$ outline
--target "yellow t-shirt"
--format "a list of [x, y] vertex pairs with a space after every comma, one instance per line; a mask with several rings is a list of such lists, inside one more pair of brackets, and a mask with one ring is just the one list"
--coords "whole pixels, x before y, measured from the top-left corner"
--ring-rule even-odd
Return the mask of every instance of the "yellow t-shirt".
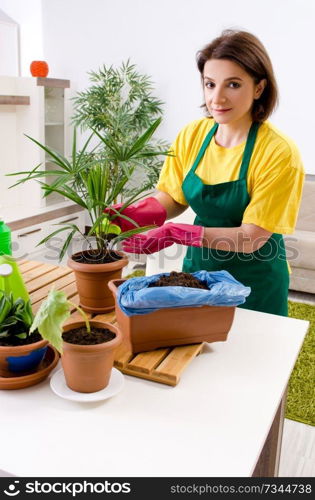
[[[274, 233], [291, 234], [294, 230], [300, 204], [305, 173], [298, 148], [292, 140], [281, 132], [268, 121], [261, 123], [259, 128], [247, 175], [247, 185], [250, 201], [243, 215], [243, 223], [254, 224]], [[181, 130], [171, 148], [175, 156], [166, 157], [156, 189], [168, 193], [177, 202], [184, 205], [188, 205], [182, 190], [182, 184], [185, 177], [191, 168], [204, 140], [214, 123], [213, 118], [201, 118], [190, 123]], [[218, 145], [213, 137], [196, 170], [196, 175], [200, 177], [204, 184], [215, 184], [237, 180], [238, 178], [246, 141], [232, 148], [226, 148]]]

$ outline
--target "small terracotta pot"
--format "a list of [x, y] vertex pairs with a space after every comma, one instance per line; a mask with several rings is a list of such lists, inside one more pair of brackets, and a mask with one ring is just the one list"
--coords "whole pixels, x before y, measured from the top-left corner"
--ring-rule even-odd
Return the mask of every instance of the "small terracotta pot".
[[[68, 265], [75, 273], [77, 289], [80, 299], [80, 305], [84, 311], [97, 314], [108, 312], [115, 309], [115, 302], [111, 292], [108, 290], [108, 281], [121, 278], [122, 270], [128, 263], [128, 258], [123, 252], [115, 251], [123, 258], [112, 263], [98, 264], [88, 264], [77, 262], [71, 258], [68, 261]], [[89, 252], [79, 252], [73, 256], [86, 253]]]
[[37, 77], [47, 77], [49, 70], [49, 69], [48, 65], [46, 61], [32, 61], [30, 65], [30, 69], [32, 76]]
[[40, 341], [29, 344], [18, 346], [0, 346], [0, 377], [14, 377], [20, 374], [30, 372], [36, 370], [36, 369], [46, 354], [48, 344], [47, 340], [42, 339]]
[[[63, 352], [61, 359], [67, 385], [71, 389], [77, 392], [88, 393], [95, 392], [103, 389], [108, 385], [114, 361], [114, 357], [115, 351], [122, 341], [122, 335], [119, 329], [112, 324], [96, 320], [90, 320], [90, 327], [107, 328], [115, 334], [115, 338], [107, 342], [93, 345], [83, 345], [73, 344], [63, 341]], [[84, 320], [66, 324], [63, 329], [64, 332], [85, 326]]]
[[223, 306], [212, 306], [169, 308], [162, 309], [148, 314], [128, 316], [122, 311], [116, 299], [118, 287], [126, 280], [111, 280], [108, 285], [115, 298], [115, 306], [116, 318], [119, 326], [125, 339], [133, 353], [152, 350], [163, 347], [191, 344], [205, 342], [225, 341], [232, 325], [235, 311], [235, 307]]

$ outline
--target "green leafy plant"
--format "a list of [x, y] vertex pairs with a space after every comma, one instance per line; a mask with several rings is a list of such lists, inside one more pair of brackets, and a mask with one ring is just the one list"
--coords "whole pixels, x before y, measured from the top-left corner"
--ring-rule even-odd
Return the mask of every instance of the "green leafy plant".
[[7, 293], [0, 289], [0, 339], [6, 339], [7, 341], [14, 340], [14, 336], [20, 339], [25, 339], [31, 335], [30, 329], [34, 318], [31, 306], [30, 301], [25, 301], [21, 298], [14, 300], [12, 293]]
[[[153, 85], [149, 76], [140, 74], [136, 69], [135, 65], [128, 61], [123, 63], [118, 68], [102, 66], [96, 71], [88, 72], [91, 84], [87, 89], [80, 92], [73, 98], [74, 104], [74, 111], [73, 122], [76, 126], [80, 125], [83, 130], [91, 128], [99, 132], [110, 142], [130, 148], [135, 141], [149, 126], [153, 121], [162, 116], [162, 108], [163, 102], [153, 95]], [[140, 159], [133, 158], [132, 161], [137, 170], [137, 179], [130, 179], [128, 183], [124, 185], [120, 193], [123, 198], [127, 197], [136, 190], [140, 182], [144, 188], [149, 190], [156, 184], [163, 161], [160, 155], [149, 155]], [[147, 153], [158, 151], [162, 153], [169, 147], [165, 141], [152, 139], [146, 143], [144, 150]], [[111, 150], [105, 142], [98, 153], [90, 152], [91, 158], [98, 159], [102, 157], [107, 157]]]
[[81, 308], [67, 299], [66, 295], [63, 291], [59, 291], [52, 289], [49, 293], [46, 300], [43, 301], [35, 316], [34, 320], [30, 328], [30, 332], [38, 330], [42, 337], [47, 340], [62, 354], [63, 351], [62, 346], [62, 327], [67, 318], [70, 316], [71, 307], [75, 307], [82, 316], [85, 322], [87, 330], [90, 334], [90, 324], [87, 316]]
[[[124, 187], [134, 174], [136, 166], [133, 161], [160, 155], [162, 151], [146, 151], [145, 147], [161, 122], [161, 117], [152, 123], [146, 131], [131, 144], [118, 143], [111, 137], [104, 137], [94, 129], [79, 152], [77, 148], [76, 131], [74, 129], [72, 153], [71, 158], [68, 159], [56, 151], [46, 146], [35, 139], [27, 136], [31, 140], [44, 151], [54, 168], [45, 172], [40, 164], [30, 171], [22, 171], [7, 175], [14, 176], [18, 175], [23, 177], [10, 188], [33, 179], [40, 184], [45, 198], [53, 193], [57, 193], [80, 206], [88, 212], [91, 224], [88, 234], [82, 233], [77, 225], [69, 223], [62, 223], [60, 228], [50, 234], [38, 244], [43, 244], [65, 230], [69, 233], [59, 253], [59, 260], [63, 258], [73, 238], [77, 235], [86, 241], [89, 251], [95, 251], [98, 263], [107, 262], [114, 259], [113, 248], [119, 241], [134, 234], [145, 231], [155, 226], [148, 226], [140, 228], [136, 222], [120, 213], [126, 207], [142, 198], [147, 187], [141, 187], [136, 190], [127, 198], [119, 211], [112, 209], [110, 217], [104, 210], [111, 207], [116, 201]], [[99, 138], [101, 144], [105, 144], [107, 149], [107, 156], [97, 161], [85, 155], [91, 140], [95, 136]], [[119, 227], [114, 224], [114, 220], [118, 215], [126, 219], [134, 225], [134, 229], [121, 233]], [[46, 176], [53, 176], [52, 183], [47, 182]], [[167, 151], [163, 151], [164, 155], [171, 154]]]

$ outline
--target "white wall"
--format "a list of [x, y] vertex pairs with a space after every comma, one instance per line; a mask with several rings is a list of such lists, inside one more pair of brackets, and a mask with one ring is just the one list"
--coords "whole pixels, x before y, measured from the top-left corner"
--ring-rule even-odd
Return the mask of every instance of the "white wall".
[[19, 25], [8, 16], [0, 9], [0, 75], [11, 76], [20, 76], [19, 60], [20, 62], [19, 51]]
[[17, 23], [19, 24], [20, 32], [20, 58], [21, 76], [31, 76], [29, 68], [30, 64], [33, 60], [43, 60], [42, 20], [42, 0], [0, 0], [0, 8]]
[[43, 0], [43, 27], [44, 53], [51, 69], [51, 76], [70, 78], [79, 90], [88, 86], [87, 71], [98, 67], [103, 64], [118, 64], [129, 57], [138, 67], [140, 71], [151, 75], [156, 85], [156, 94], [166, 102], [164, 122], [160, 129], [160, 136], [172, 141], [181, 127], [191, 120], [203, 115], [198, 106], [201, 102], [201, 93], [198, 73], [195, 66], [195, 52], [226, 28], [235, 27], [251, 31], [262, 40], [272, 59], [281, 94], [280, 109], [271, 117], [274, 124], [294, 139], [300, 148], [307, 172], [315, 175], [315, 163], [312, 152], [315, 104], [313, 89], [315, 73], [311, 48], [315, 46], [315, 2], [308, 0], [266, 0], [259, 2], [248, 0], [226, 0], [222, 2], [213, 2], [209, 0], [120, 0], [116, 2], [109, 0]]
[[[165, 101], [165, 117], [159, 132], [160, 137], [172, 141], [181, 127], [191, 120], [203, 115], [199, 106], [202, 100], [198, 73], [195, 64], [195, 52], [226, 28], [235, 27], [251, 31], [262, 40], [272, 59], [280, 90], [280, 107], [271, 119], [275, 125], [294, 139], [301, 151], [307, 173], [315, 175], [315, 163], [312, 152], [314, 107], [313, 86], [315, 74], [312, 49], [315, 44], [315, 2], [311, 0], [266, 0], [259, 2], [248, 0], [226, 0], [220, 3], [207, 0], [120, 0], [116, 2], [109, 0], [8, 0], [0, 0], [0, 8], [21, 24], [22, 54], [22, 75], [29, 75], [29, 64], [31, 60], [44, 57], [50, 68], [49, 76], [71, 79], [78, 90], [86, 88], [89, 83], [87, 71], [96, 69], [104, 63], [117, 65], [129, 57], [141, 72], [151, 75], [156, 87], [156, 95]], [[41, 14], [44, 22], [41, 27]]]

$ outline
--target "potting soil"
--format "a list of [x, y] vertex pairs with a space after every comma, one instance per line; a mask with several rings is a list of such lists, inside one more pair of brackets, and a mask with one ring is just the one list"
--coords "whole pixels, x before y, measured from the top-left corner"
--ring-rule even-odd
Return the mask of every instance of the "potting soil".
[[71, 257], [73, 261], [86, 264], [99, 264], [110, 263], [115, 262], [122, 259], [122, 256], [114, 251], [110, 251], [106, 252], [100, 254], [99, 251], [95, 249], [96, 250], [90, 250], [79, 252], [75, 254]]
[[[13, 335], [8, 338], [0, 338], [0, 345], [3, 346], [21, 346], [31, 344], [39, 341], [43, 339], [42, 338], [41, 336], [38, 332], [34, 332], [26, 338], [25, 339], [21, 339]], [[19, 333], [23, 333], [21, 332], [16, 332]]]
[[92, 326], [90, 334], [85, 327], [79, 327], [63, 333], [62, 337], [64, 341], [69, 343], [81, 345], [93, 345], [102, 343], [107, 342], [115, 338], [115, 334], [111, 330], [93, 327]]
[[180, 286], [194, 288], [204, 289], [209, 290], [208, 286], [198, 279], [191, 274], [182, 272], [171, 271], [169, 276], [163, 276], [153, 283], [149, 283], [148, 287], [171, 286]]

